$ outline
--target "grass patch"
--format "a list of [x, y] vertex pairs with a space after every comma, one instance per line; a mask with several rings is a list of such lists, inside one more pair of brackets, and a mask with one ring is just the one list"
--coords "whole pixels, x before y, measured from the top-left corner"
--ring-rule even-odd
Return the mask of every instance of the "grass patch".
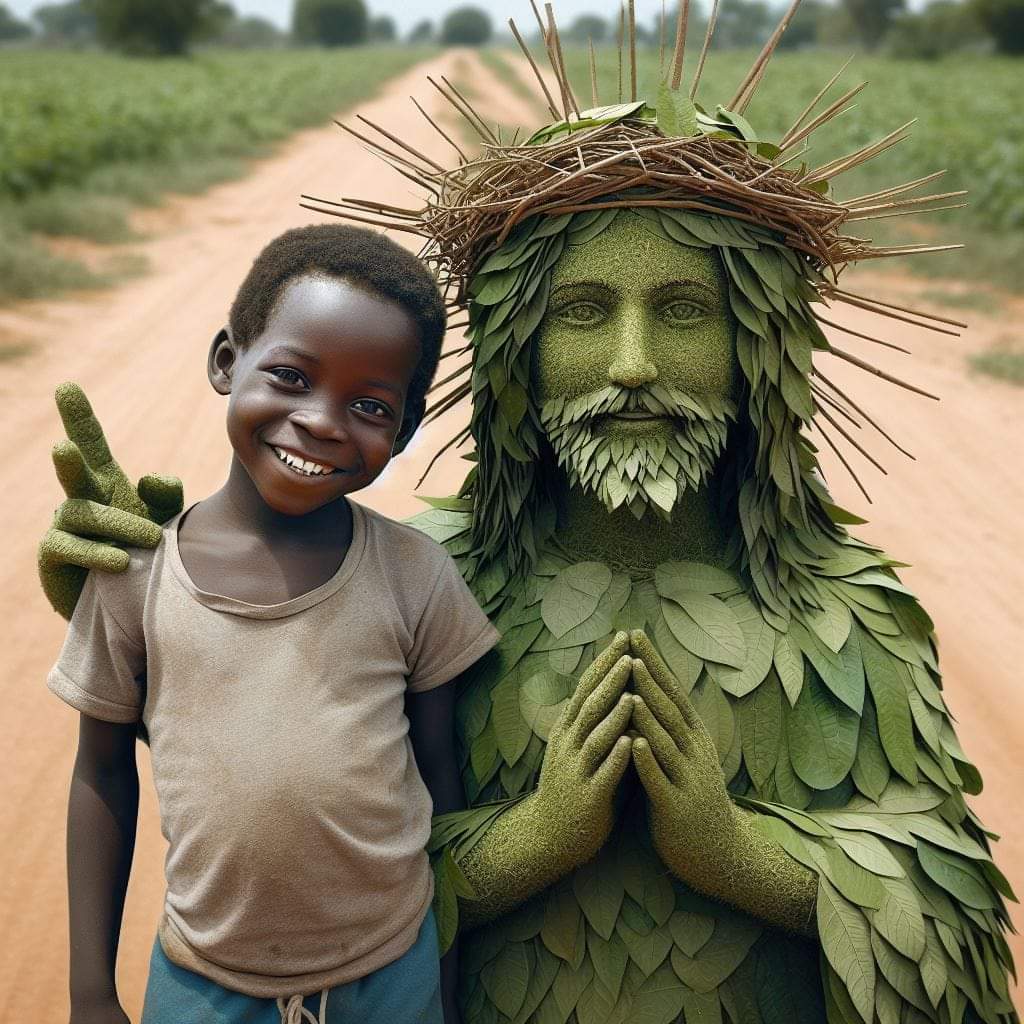
[[14, 362], [27, 356], [33, 353], [37, 347], [34, 343], [28, 342], [21, 342], [19, 343], [0, 343], [0, 364]]
[[532, 104], [538, 112], [538, 128], [547, 111], [540, 97], [539, 88], [531, 89], [516, 72], [509, 60], [507, 54], [502, 51], [493, 49], [479, 50], [479, 56], [487, 68], [518, 97]]
[[998, 345], [985, 352], [975, 354], [969, 357], [968, 363], [971, 370], [1018, 386], [1024, 386], [1024, 351]]
[[69, 289], [100, 287], [140, 271], [140, 257], [120, 254], [97, 269], [47, 249], [37, 236], [76, 237], [107, 245], [133, 241], [129, 215], [134, 207], [156, 205], [167, 193], [192, 195], [245, 174], [251, 160], [271, 152], [277, 143], [299, 129], [327, 122], [334, 113], [370, 96], [381, 84], [433, 52], [426, 48], [368, 47], [350, 51], [301, 50], [232, 52], [208, 51], [190, 58], [146, 60], [92, 52], [12, 51], [0, 66], [0, 264], [0, 302], [53, 296]]
[[928, 289], [921, 292], [919, 297], [922, 301], [932, 305], [956, 309], [965, 309], [993, 315], [999, 312], [1003, 303], [999, 296], [988, 291], [974, 292], [969, 291], [963, 292], [949, 291], [938, 289]]

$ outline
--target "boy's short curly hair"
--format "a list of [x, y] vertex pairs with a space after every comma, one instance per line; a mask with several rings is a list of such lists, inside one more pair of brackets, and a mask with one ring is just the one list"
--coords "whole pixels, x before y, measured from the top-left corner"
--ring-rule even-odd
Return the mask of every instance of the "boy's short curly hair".
[[260, 252], [237, 292], [230, 310], [229, 323], [236, 343], [244, 348], [262, 333], [286, 284], [304, 274], [320, 274], [343, 278], [401, 306], [415, 322], [419, 331], [421, 352], [406, 401], [406, 415], [422, 419], [428, 389], [436, 371], [446, 327], [446, 308], [434, 277], [419, 259], [380, 232], [342, 224], [321, 224], [292, 229], [275, 238]]

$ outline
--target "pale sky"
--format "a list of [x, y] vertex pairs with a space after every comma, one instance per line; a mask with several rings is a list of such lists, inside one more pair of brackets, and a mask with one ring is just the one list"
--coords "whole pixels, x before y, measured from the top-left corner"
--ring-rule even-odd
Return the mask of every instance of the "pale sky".
[[[533, 26], [533, 17], [527, 0], [444, 0], [440, 3], [435, 0], [367, 0], [367, 5], [373, 15], [390, 14], [403, 33], [420, 20], [428, 18], [438, 23], [448, 9], [467, 2], [488, 10], [497, 28], [504, 25], [509, 17], [514, 17], [518, 25], [524, 32]], [[240, 14], [255, 14], [266, 18], [284, 29], [291, 23], [292, 0], [229, 0]], [[560, 25], [566, 25], [579, 13], [598, 13], [610, 18], [617, 14], [618, 6], [614, 0], [555, 0], [555, 11]], [[33, 9], [42, 4], [46, 0], [2, 0], [17, 17], [27, 18]], [[638, 21], [653, 21], [662, 6], [657, 0], [639, 0], [638, 5]]]

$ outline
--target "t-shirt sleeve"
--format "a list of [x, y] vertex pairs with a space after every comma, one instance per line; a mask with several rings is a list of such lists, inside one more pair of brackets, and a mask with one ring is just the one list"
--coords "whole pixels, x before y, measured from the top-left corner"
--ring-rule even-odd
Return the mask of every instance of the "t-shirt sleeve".
[[416, 630], [413, 646], [409, 659], [408, 689], [413, 692], [425, 691], [448, 682], [490, 650], [501, 637], [477, 603], [450, 556], [446, 556]]
[[141, 637], [132, 636], [110, 612], [102, 597], [102, 586], [117, 585], [116, 577], [109, 579], [98, 573], [90, 573], [71, 620], [61, 653], [47, 680], [48, 688], [72, 707], [93, 718], [116, 723], [131, 723], [141, 719], [146, 655]]

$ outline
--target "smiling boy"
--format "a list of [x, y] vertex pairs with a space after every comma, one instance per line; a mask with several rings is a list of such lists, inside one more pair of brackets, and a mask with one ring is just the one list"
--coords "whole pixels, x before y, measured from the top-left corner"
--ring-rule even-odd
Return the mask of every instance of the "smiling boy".
[[134, 839], [138, 794], [134, 741], [140, 721], [148, 732], [167, 854], [167, 893], [147, 989], [144, 1024], [197, 1020], [265, 1024], [280, 1021], [442, 1022], [431, 874], [425, 850], [431, 815], [463, 806], [452, 738], [453, 679], [491, 648], [498, 638], [444, 550], [421, 534], [346, 499], [372, 482], [418, 427], [444, 336], [444, 309], [434, 281], [414, 257], [379, 234], [350, 227], [323, 226], [291, 231], [272, 242], [254, 264], [209, 352], [208, 375], [214, 390], [228, 397], [227, 428], [233, 454], [227, 481], [218, 491], [168, 522], [156, 551], [133, 551], [125, 574], [90, 574], [48, 686], [81, 713], [79, 750], [71, 788], [68, 821], [72, 1022], [124, 1022], [113, 979], [118, 934]]

